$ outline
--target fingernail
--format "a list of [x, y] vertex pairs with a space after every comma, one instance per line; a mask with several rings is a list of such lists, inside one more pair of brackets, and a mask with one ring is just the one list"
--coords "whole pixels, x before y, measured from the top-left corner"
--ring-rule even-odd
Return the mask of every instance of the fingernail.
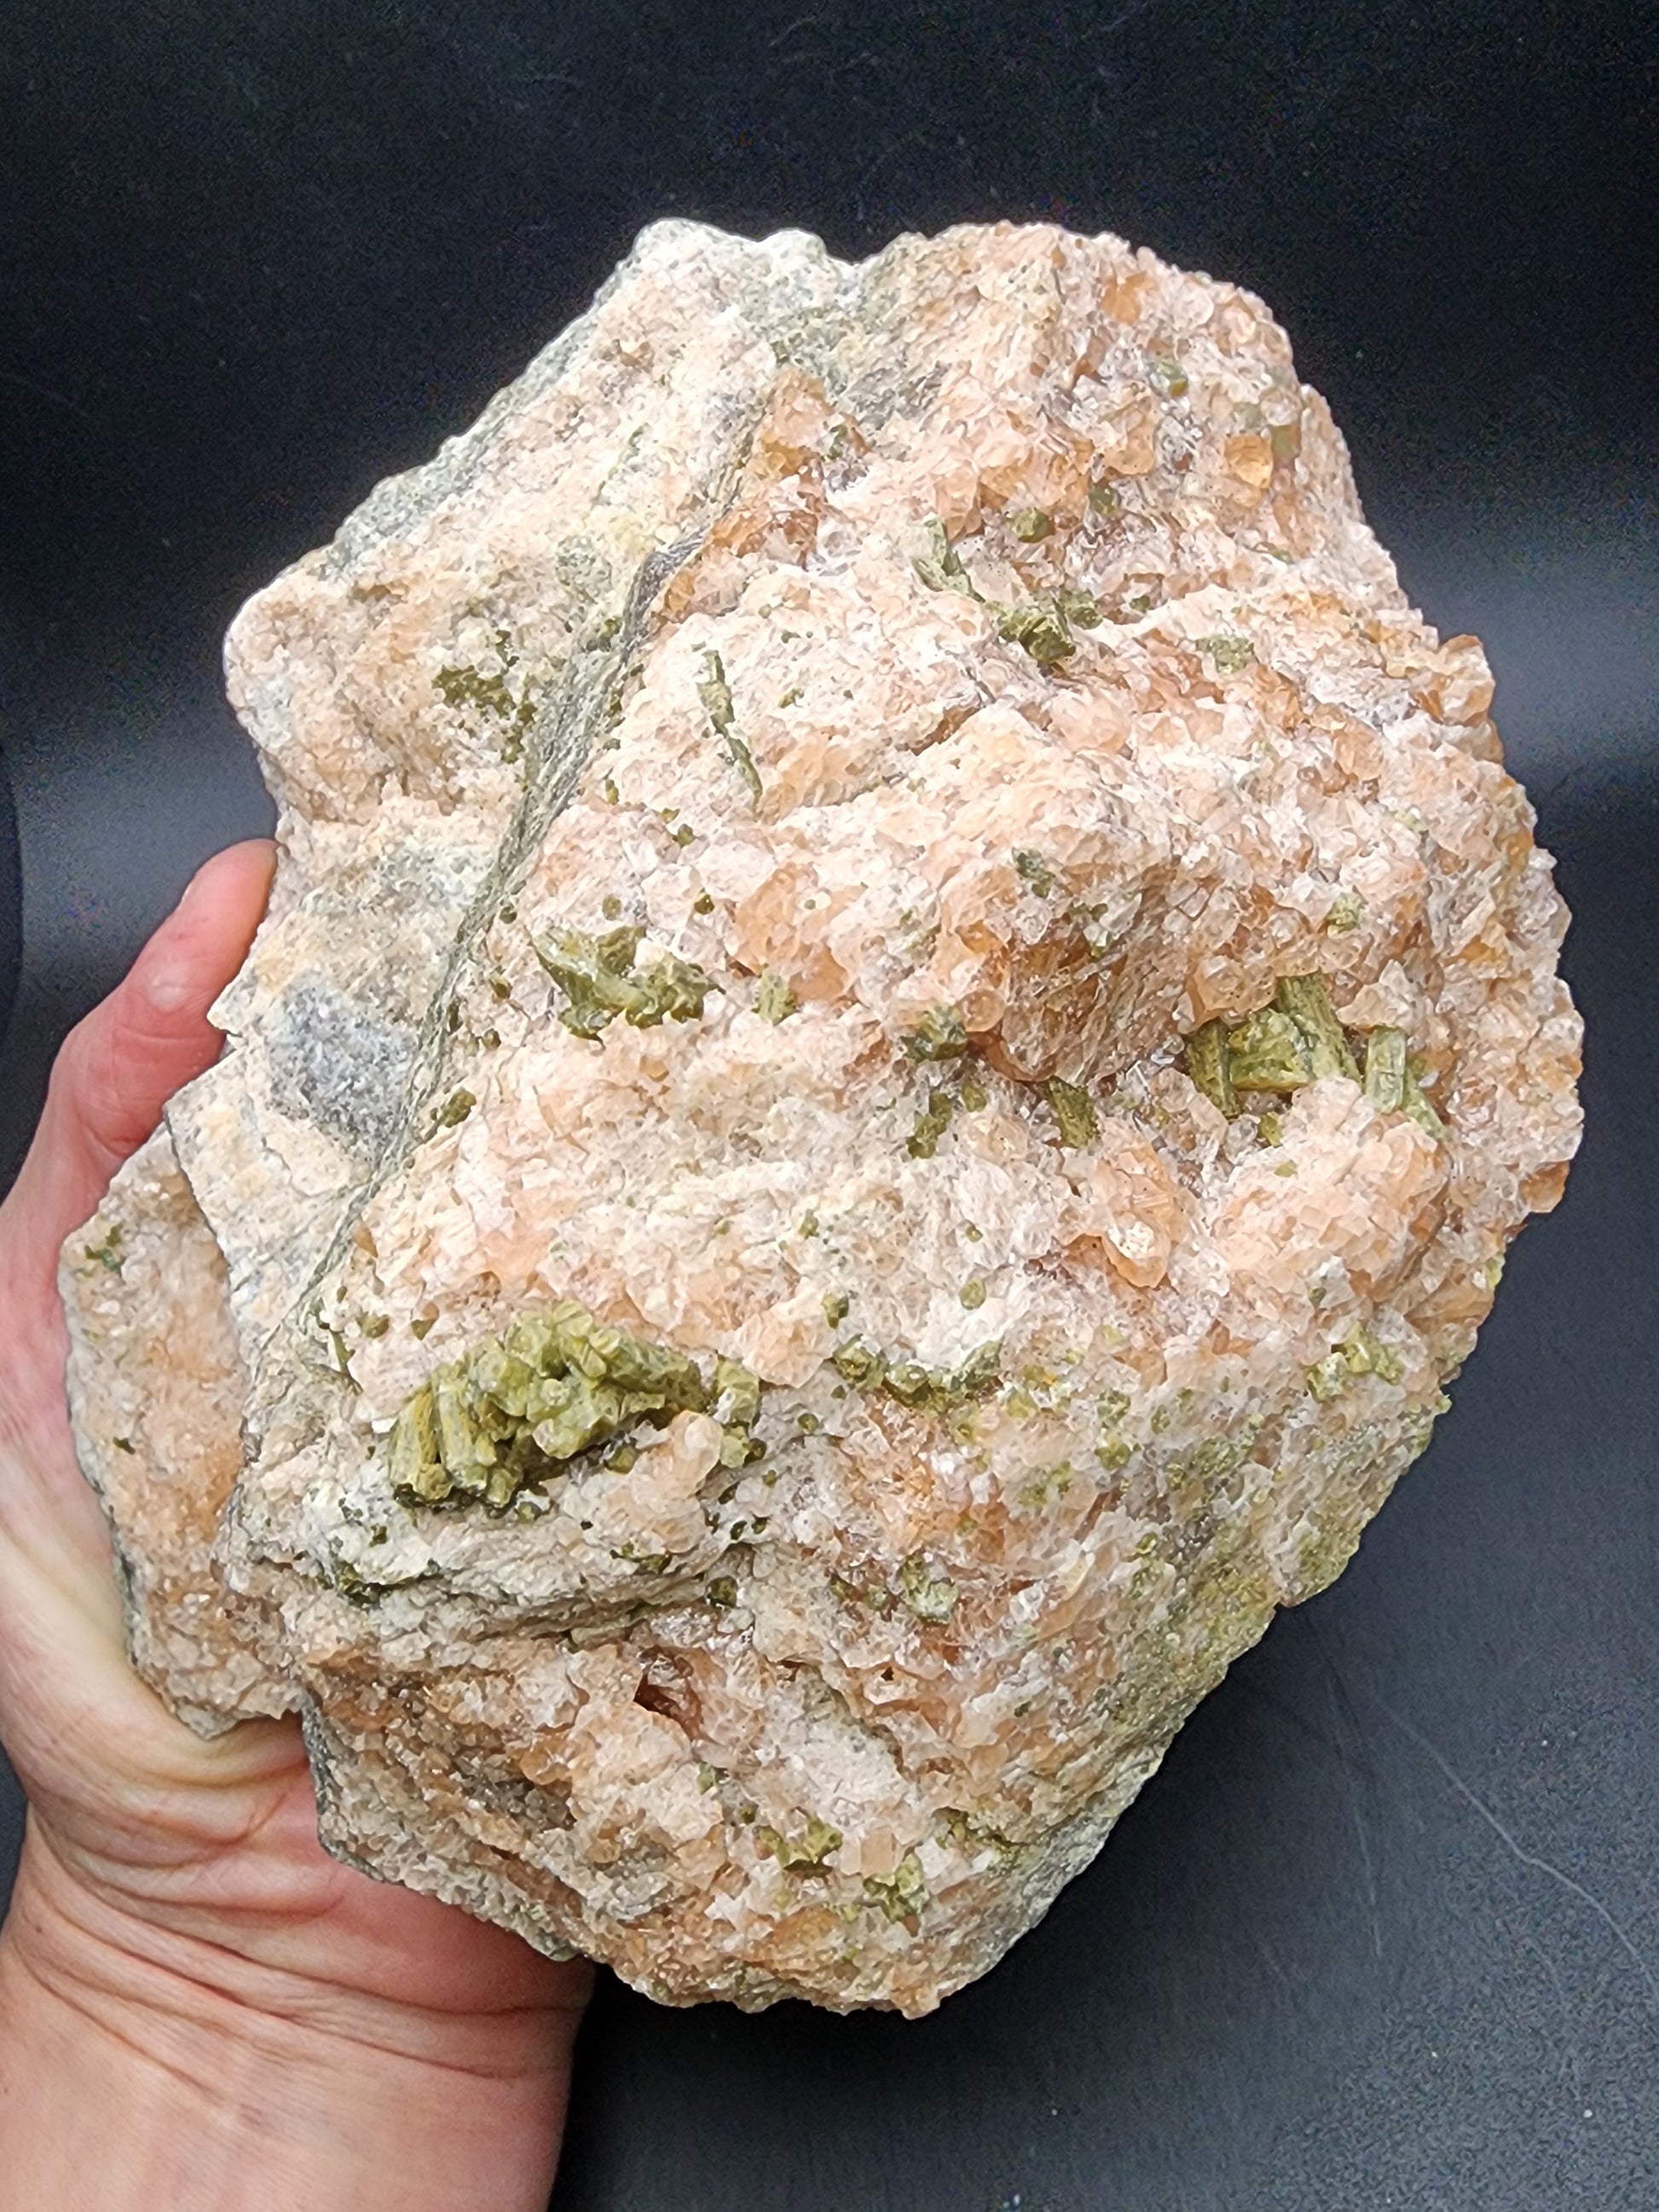
[[181, 912], [191, 905], [195, 901], [203, 887], [204, 876], [208, 863], [198, 869], [188, 882], [179, 901], [175, 912]]

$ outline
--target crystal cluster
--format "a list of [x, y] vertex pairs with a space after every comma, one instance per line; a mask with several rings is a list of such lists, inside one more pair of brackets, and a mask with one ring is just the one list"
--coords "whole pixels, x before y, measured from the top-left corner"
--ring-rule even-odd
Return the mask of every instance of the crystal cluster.
[[230, 1041], [64, 1252], [77, 1437], [116, 1533], [137, 1665], [198, 1728], [292, 1710], [304, 1717], [325, 1841], [345, 1859], [615, 1969], [659, 1998], [927, 2008], [993, 1962], [1096, 1851], [1191, 1709], [1284, 1605], [1326, 1585], [1432, 1426], [1525, 1213], [1554, 1204], [1576, 1138], [1578, 1024], [1554, 966], [1564, 918], [1522, 792], [1503, 771], [1480, 647], [1426, 628], [1361, 518], [1341, 438], [1256, 300], [1122, 244], [1042, 228], [963, 228], [844, 267], [800, 234], [752, 243], [678, 222], [653, 228], [588, 313], [428, 465], [392, 483], [240, 613], [228, 643], [231, 690], [281, 808], [281, 863], [269, 919], [215, 1014]]

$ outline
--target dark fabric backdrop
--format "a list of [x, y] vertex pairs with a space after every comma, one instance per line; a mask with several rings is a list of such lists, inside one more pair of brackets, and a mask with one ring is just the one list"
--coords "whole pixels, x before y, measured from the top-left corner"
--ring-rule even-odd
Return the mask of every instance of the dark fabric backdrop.
[[[1099, 6], [916, 0], [784, 4], [427, 0], [12, 0], [0, 44], [0, 714], [20, 825], [26, 954], [0, 1081], [0, 1173], [15, 1166], [63, 1029], [113, 980], [200, 857], [270, 819], [250, 754], [221, 699], [216, 641], [241, 596], [332, 530], [379, 476], [427, 457], [581, 306], [646, 220], [679, 212], [750, 233], [805, 225], [846, 255], [957, 218], [1041, 216], [1124, 234], [1263, 294], [1348, 434], [1368, 512], [1431, 619], [1485, 636], [1500, 678], [1497, 714], [1577, 915], [1566, 964], [1589, 1024], [1587, 1144], [1562, 1211], [1524, 1237], [1453, 1413], [1334, 1591], [1282, 1620], [1197, 1716], [1097, 1866], [995, 1974], [926, 2022], [665, 2011], [607, 1987], [586, 2032], [559, 2212], [1103, 2212], [1647, 2210], [1659, 2202], [1659, 1659], [1656, 1659], [1656, 1085], [1659, 1084], [1659, 558], [1652, 535], [1659, 374], [1654, 7], [1464, 0], [1118, 0]], [[15, 910], [0, 824], [0, 970]]]

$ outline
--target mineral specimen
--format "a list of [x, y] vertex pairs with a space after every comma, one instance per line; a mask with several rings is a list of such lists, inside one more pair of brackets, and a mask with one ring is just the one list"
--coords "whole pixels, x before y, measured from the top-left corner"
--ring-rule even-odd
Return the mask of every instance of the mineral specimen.
[[1521, 791], [1503, 772], [1480, 647], [1426, 629], [1361, 518], [1340, 437], [1258, 301], [1111, 239], [998, 225], [903, 240], [855, 268], [794, 233], [754, 243], [679, 222], [653, 228], [587, 313], [429, 465], [380, 487], [338, 535], [248, 605], [228, 640], [230, 688], [280, 805], [282, 862], [269, 920], [216, 1014], [231, 1040], [65, 1250], [79, 1446], [115, 1528], [138, 1668], [199, 1729], [292, 1710], [304, 1717], [325, 1841], [349, 1861], [611, 1966], [659, 1998], [927, 2008], [992, 1963], [1094, 1854], [1194, 1704], [1285, 1605], [1329, 1583], [1443, 1407], [1525, 1212], [1554, 1204], [1576, 1138], [1578, 1024], [1553, 966], [1564, 918]]

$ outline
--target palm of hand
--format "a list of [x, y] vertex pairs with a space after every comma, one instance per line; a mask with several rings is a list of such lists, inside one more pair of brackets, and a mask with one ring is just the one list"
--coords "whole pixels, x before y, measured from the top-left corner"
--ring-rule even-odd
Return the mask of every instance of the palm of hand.
[[127, 1667], [106, 1526], [74, 1458], [64, 1386], [66, 1336], [54, 1279], [59, 1243], [96, 1206], [115, 1168], [150, 1132], [168, 1095], [212, 1060], [219, 1043], [204, 1010], [240, 962], [263, 908], [270, 871], [268, 847], [236, 847], [207, 867], [120, 988], [65, 1044], [34, 1148], [0, 1215], [0, 1730], [31, 1801], [30, 1849], [39, 1891], [101, 1939], [153, 1958], [179, 1940], [209, 1947], [247, 2002], [325, 2014], [331, 2001], [371, 2000], [422, 2014], [471, 2015], [580, 2005], [588, 1970], [542, 1960], [516, 1938], [428, 1899], [374, 1881], [331, 1860], [318, 1843], [311, 1781], [295, 1723], [250, 1723], [205, 1742], [171, 1716]]

